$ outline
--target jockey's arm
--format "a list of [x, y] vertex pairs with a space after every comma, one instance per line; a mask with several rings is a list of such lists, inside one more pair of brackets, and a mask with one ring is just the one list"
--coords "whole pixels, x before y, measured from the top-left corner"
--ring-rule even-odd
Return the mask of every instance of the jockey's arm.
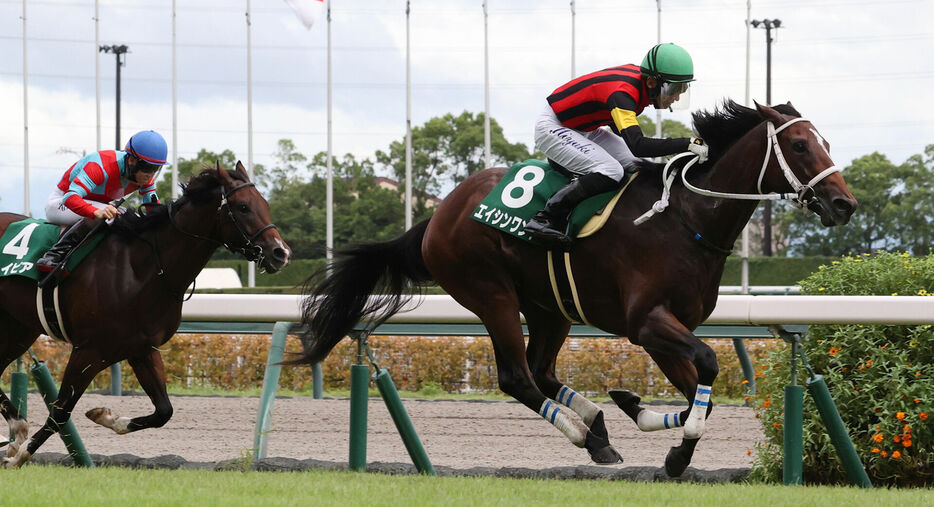
[[690, 138], [673, 138], [669, 139], [645, 137], [638, 123], [635, 112], [637, 105], [630, 95], [621, 92], [617, 92], [610, 96], [608, 103], [614, 123], [610, 126], [616, 134], [622, 137], [634, 155], [640, 157], [653, 157], [669, 155], [687, 151], [690, 142]]
[[155, 182], [152, 178], [146, 185], [139, 188], [138, 192], [141, 198], [142, 203], [148, 205], [155, 205], [160, 203], [156, 191], [156, 186]]
[[75, 213], [83, 217], [90, 218], [95, 218], [95, 213], [96, 207], [87, 202], [84, 198], [96, 187], [103, 184], [104, 180], [104, 174], [102, 169], [96, 164], [87, 164], [80, 172], [70, 183], [68, 189], [63, 195], [62, 204]]

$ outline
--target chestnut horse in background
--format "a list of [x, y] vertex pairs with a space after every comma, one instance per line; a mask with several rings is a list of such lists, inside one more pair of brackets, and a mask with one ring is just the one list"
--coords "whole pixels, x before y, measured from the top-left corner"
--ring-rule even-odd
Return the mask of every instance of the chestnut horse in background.
[[[688, 399], [689, 407], [680, 413], [660, 414], [640, 406], [638, 396], [621, 390], [609, 394], [644, 432], [683, 426], [683, 442], [670, 450], [664, 462], [668, 476], [680, 476], [690, 462], [711, 408], [710, 389], [719, 371], [714, 351], [692, 333], [714, 310], [726, 257], [761, 199], [791, 198], [819, 215], [824, 226], [846, 224], [857, 205], [817, 129], [790, 105], [747, 108], [728, 100], [720, 109], [693, 114], [695, 131], [710, 145], [710, 158], [702, 165], [682, 157], [671, 165], [685, 178], [657, 178], [661, 165], [646, 163], [620, 199], [602, 230], [575, 242], [570, 252], [571, 271], [578, 290], [581, 310], [591, 325], [643, 347], [675, 387]], [[355, 246], [338, 252], [329, 277], [310, 278], [304, 305], [303, 356], [294, 362], [318, 363], [363, 318], [377, 325], [398, 311], [413, 297], [411, 288], [432, 280], [479, 317], [487, 329], [493, 345], [500, 388], [557, 427], [577, 446], [586, 448], [595, 462], [608, 465], [623, 460], [610, 444], [600, 408], [555, 378], [555, 362], [571, 324], [559, 309], [550, 284], [545, 249], [493, 229], [470, 218], [475, 208], [503, 177], [505, 169], [487, 169], [468, 177], [447, 196], [432, 216], [394, 240]], [[669, 209], [638, 226], [635, 222], [670, 187]], [[524, 340], [520, 312], [528, 326], [528, 345]]]

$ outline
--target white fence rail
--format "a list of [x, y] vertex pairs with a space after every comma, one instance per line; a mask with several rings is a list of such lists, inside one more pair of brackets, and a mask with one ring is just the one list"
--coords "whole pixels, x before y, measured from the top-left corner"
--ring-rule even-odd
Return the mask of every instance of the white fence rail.
[[[705, 324], [872, 324], [907, 325], [934, 324], [934, 297], [920, 296], [801, 296], [773, 295], [720, 295], [716, 309]], [[183, 321], [263, 322], [300, 321], [301, 295], [196, 294], [183, 305]], [[439, 323], [478, 323], [479, 319], [447, 295], [431, 295], [415, 299], [401, 312], [388, 321], [399, 323], [432, 322]]]

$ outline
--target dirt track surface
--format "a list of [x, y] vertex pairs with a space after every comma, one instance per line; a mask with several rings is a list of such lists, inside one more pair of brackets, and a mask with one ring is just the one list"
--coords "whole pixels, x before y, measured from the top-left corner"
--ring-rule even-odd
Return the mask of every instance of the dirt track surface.
[[[404, 405], [433, 465], [461, 469], [480, 467], [518, 467], [538, 469], [592, 464], [585, 450], [576, 448], [556, 429], [519, 403], [405, 400]], [[116, 415], [133, 417], [150, 413], [153, 409], [147, 396], [133, 395], [118, 397], [87, 393], [79, 402], [72, 417], [89, 453], [105, 455], [130, 454], [145, 458], [174, 454], [192, 462], [217, 462], [251, 455], [258, 402], [257, 397], [223, 397], [171, 396], [175, 414], [165, 426], [120, 436], [88, 420], [83, 413], [100, 405], [113, 409]], [[349, 433], [349, 399], [278, 398], [275, 402], [267, 456], [346, 463], [348, 459]], [[763, 436], [752, 409], [735, 406], [715, 406], [691, 466], [700, 470], [750, 467], [753, 458], [747, 454]], [[624, 458], [623, 467], [662, 467], [669, 448], [680, 443], [681, 429], [643, 433], [614, 404], [602, 404], [611, 442]], [[367, 462], [412, 463], [382, 399], [370, 398], [368, 410]], [[47, 412], [37, 393], [29, 393], [30, 435], [43, 423]], [[67, 452], [57, 435], [48, 440], [38, 453]], [[683, 406], [650, 406], [654, 411], [665, 412], [683, 410]]]

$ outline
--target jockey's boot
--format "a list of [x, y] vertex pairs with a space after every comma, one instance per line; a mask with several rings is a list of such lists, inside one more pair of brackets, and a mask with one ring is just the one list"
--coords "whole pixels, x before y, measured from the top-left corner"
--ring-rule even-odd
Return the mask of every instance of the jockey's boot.
[[618, 182], [612, 178], [599, 173], [589, 173], [574, 179], [564, 187], [557, 191], [547, 202], [543, 210], [536, 213], [523, 229], [535, 242], [551, 249], [569, 250], [573, 241], [567, 234], [568, 221], [571, 213], [578, 204], [589, 197], [614, 189], [618, 186]]
[[[36, 265], [39, 271], [45, 273], [52, 272], [62, 261], [67, 253], [79, 244], [93, 228], [93, 226], [99, 221], [91, 219], [81, 219], [70, 227], [58, 241], [42, 257], [37, 260]], [[69, 274], [64, 267], [60, 271], [63, 277]]]

